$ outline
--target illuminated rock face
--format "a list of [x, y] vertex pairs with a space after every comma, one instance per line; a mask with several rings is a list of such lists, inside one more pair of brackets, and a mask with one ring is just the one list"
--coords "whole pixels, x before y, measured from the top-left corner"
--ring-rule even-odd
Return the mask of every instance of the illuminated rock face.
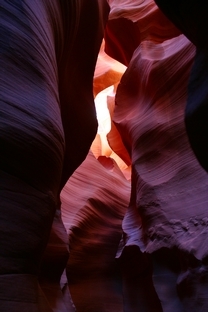
[[[130, 204], [123, 221], [123, 237], [117, 255], [122, 264], [124, 300], [125, 311], [138, 311], [141, 305], [145, 311], [206, 311], [208, 307], [208, 298], [206, 293], [208, 288], [207, 278], [208, 274], [207, 262], [208, 250], [206, 242], [208, 234], [208, 191], [208, 176], [199, 164], [191, 148], [184, 123], [187, 98], [191, 101], [191, 94], [196, 102], [197, 87], [192, 78], [191, 83], [190, 95], [187, 94], [189, 78], [195, 55], [195, 46], [170, 23], [159, 11], [153, 1], [122, 2], [110, 1], [112, 8], [109, 20], [118, 19], [117, 23], [108, 23], [106, 37], [106, 45], [111, 43], [108, 37], [112, 38], [119, 30], [118, 24], [123, 22], [121, 18], [126, 18], [134, 22], [134, 26], [140, 31], [140, 42], [133, 55], [117, 89], [115, 109], [113, 119], [132, 161], [132, 184]], [[105, 48], [112, 56], [116, 56], [126, 64], [127, 57], [122, 60], [123, 55], [129, 55], [128, 40], [132, 43], [131, 37], [123, 33], [121, 42], [115, 42], [115, 53], [112, 46]], [[198, 70], [198, 75], [203, 87], [206, 83], [206, 61], [203, 71]], [[156, 293], [152, 292], [152, 306], [147, 291], [141, 291], [142, 285], [147, 289], [155, 289]], [[202, 88], [200, 84], [198, 94], [200, 100]], [[207, 143], [202, 147], [206, 156]], [[169, 6], [168, 2], [162, 1], [157, 2], [163, 4]], [[208, 89], [204, 87], [202, 98]], [[190, 129], [189, 123], [189, 129], [194, 136], [194, 129]], [[136, 267], [141, 262], [142, 269]], [[149, 19], [150, 15], [153, 19], [151, 24]], [[203, 164], [206, 169], [206, 160]], [[172, 1], [173, 7], [176, 2]], [[135, 270], [131, 269], [134, 264]], [[201, 116], [203, 122], [205, 117]]]
[[62, 201], [62, 216], [64, 224], [69, 234], [69, 243], [70, 255], [66, 270], [69, 281], [69, 287], [71, 295], [77, 311], [122, 311], [122, 297], [121, 284], [118, 272], [118, 265], [115, 260], [117, 250], [122, 233], [122, 229], [121, 225], [130, 197], [130, 183], [124, 176], [114, 161], [111, 162], [110, 166], [98, 161], [90, 151], [86, 159], [73, 175], [66, 185], [61, 195]]
[[[196, 125], [199, 134], [207, 125], [198, 121], [205, 120], [207, 106], [201, 104], [206, 103], [207, 47], [193, 35], [189, 23], [177, 23], [174, 13], [176, 6], [184, 1], [157, 1], [165, 13], [179, 28], [175, 27], [151, 0], [108, 0], [111, 9], [105, 33], [106, 52], [126, 66], [127, 70], [105, 54], [102, 45], [94, 78], [94, 93], [96, 105], [100, 105], [99, 98], [104, 92], [111, 121], [104, 120], [94, 140], [97, 125], [93, 100], [92, 83], [95, 64], [108, 14], [108, 4], [104, 1], [62, 1], [28, 1], [3, 1], [1, 44], [2, 77], [1, 88], [3, 101], [1, 105], [0, 140], [4, 150], [0, 155], [1, 182], [0, 312], [41, 311], [47, 312], [86, 311], [90, 312], [125, 311], [204, 312], [208, 310], [207, 290], [208, 286], [207, 254], [208, 218], [208, 177], [196, 159], [190, 145], [184, 123], [184, 112], [187, 101], [200, 99], [200, 112], [196, 124], [191, 111], [186, 123], [191, 145], [203, 167], [207, 169], [207, 147], [205, 135], [199, 145], [191, 125]], [[187, 88], [196, 48], [180, 31], [181, 29], [197, 47], [198, 52], [188, 94]], [[195, 17], [199, 12], [194, 1], [190, 1], [192, 9]], [[196, 83], [197, 78], [200, 82], [201, 94]]]
[[[191, 235], [194, 225], [194, 219], [198, 219], [198, 215], [206, 217], [204, 206], [207, 201], [207, 175], [197, 162], [188, 142], [183, 119], [186, 100], [187, 83], [195, 49], [183, 35], [162, 44], [155, 45], [148, 42], [142, 42], [135, 52], [127, 70], [122, 79], [117, 91], [116, 100], [116, 109], [114, 113], [114, 121], [122, 136], [126, 147], [132, 159], [133, 175], [133, 184], [137, 185], [136, 194], [132, 194], [138, 211], [144, 222], [142, 228], [142, 237], [145, 232], [146, 247], [140, 246], [150, 252], [162, 247], [169, 247], [175, 244], [184, 248], [189, 252], [194, 252], [197, 258], [202, 258], [207, 254], [202, 246], [194, 246], [194, 238], [191, 238], [190, 246], [179, 228], [185, 227], [182, 223], [192, 219], [193, 224], [188, 226], [191, 230], [189, 234], [185, 228], [184, 235]], [[177, 228], [175, 233], [171, 233], [170, 228]], [[196, 205], [195, 198], [197, 198], [197, 214], [195, 209]], [[189, 207], [188, 212], [185, 207]], [[167, 234], [165, 229], [167, 225]]]
[[[172, 249], [176, 247], [183, 253], [189, 254], [201, 261], [207, 257], [207, 246], [203, 239], [208, 236], [207, 212], [206, 208], [208, 197], [207, 191], [208, 187], [208, 179], [207, 174], [198, 163], [190, 147], [184, 125], [184, 111], [185, 107], [187, 82], [195, 49], [185, 37], [181, 36], [155, 47], [149, 43], [141, 43], [139, 47], [135, 52], [127, 70], [122, 79], [117, 91], [116, 100], [116, 109], [114, 113], [114, 121], [132, 158], [132, 185], [131, 202], [123, 223], [124, 237], [123, 242], [124, 246], [137, 245], [142, 252], [152, 253], [162, 248]], [[176, 307], [172, 306], [173, 312]]]

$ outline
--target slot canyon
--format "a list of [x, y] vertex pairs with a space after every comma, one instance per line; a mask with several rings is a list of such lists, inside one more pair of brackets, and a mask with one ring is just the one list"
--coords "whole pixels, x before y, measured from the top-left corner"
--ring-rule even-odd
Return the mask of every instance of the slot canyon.
[[44, 0], [0, 0], [0, 210], [0, 312], [208, 312], [208, 38], [208, 5], [202, 0]]

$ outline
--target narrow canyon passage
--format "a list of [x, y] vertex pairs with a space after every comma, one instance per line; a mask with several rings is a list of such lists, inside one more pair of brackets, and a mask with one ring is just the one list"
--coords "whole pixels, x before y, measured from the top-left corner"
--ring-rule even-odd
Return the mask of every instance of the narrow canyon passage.
[[207, 134], [208, 82], [207, 24], [208, 8], [204, 1], [126, 0], [58, 0], [52, 1], [32, 0], [0, 0], [0, 130], [0, 312], [208, 312], [208, 138]]

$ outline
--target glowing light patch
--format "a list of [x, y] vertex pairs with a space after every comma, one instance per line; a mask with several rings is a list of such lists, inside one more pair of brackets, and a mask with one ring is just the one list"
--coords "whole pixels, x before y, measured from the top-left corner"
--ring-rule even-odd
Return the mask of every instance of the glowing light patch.
[[110, 115], [107, 104], [107, 98], [110, 94], [114, 93], [114, 86], [111, 86], [102, 91], [96, 96], [95, 100], [95, 104], [98, 122], [98, 134], [103, 134], [103, 133], [107, 135], [111, 129], [111, 120]]

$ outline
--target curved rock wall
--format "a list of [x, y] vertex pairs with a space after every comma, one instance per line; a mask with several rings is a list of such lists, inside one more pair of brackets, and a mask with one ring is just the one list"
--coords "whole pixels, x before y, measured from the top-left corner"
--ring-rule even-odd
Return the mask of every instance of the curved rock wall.
[[68, 250], [66, 234], [60, 216], [60, 192], [70, 176], [85, 158], [96, 133], [97, 123], [93, 98], [92, 82], [97, 57], [102, 40], [109, 9], [107, 1], [54, 1], [28, 0], [6, 1], [0, 2], [0, 101], [0, 143], [1, 147], [0, 160], [0, 304], [1, 312], [46, 311], [70, 311], [72, 307], [69, 296], [65, 291], [65, 303], [59, 281], [68, 257]]
[[[137, 298], [141, 288], [140, 275], [132, 283], [130, 279], [137, 271], [135, 262], [135, 272], [129, 268], [137, 252], [132, 246], [137, 246], [140, 251], [140, 263], [145, 262], [146, 254], [150, 254], [153, 262], [153, 280], [148, 284], [154, 287], [162, 306], [155, 309], [166, 311], [191, 311], [205, 311], [207, 307], [207, 246], [206, 242], [208, 233], [207, 214], [208, 202], [208, 176], [199, 164], [191, 148], [184, 123], [189, 79], [194, 60], [196, 48], [173, 24], [166, 19], [153, 1], [122, 2], [110, 1], [111, 6], [110, 21], [116, 19], [118, 23], [122, 23], [121, 17], [132, 21], [140, 33], [140, 41], [118, 86], [113, 121], [119, 131], [124, 144], [132, 160], [132, 184], [130, 204], [123, 221], [123, 237], [117, 254], [122, 264], [124, 277], [123, 282], [125, 311], [137, 311], [141, 305], [145, 311], [155, 311], [154, 306], [149, 306], [148, 298], [143, 295], [143, 300]], [[112, 52], [107, 36], [112, 37], [119, 32], [119, 27], [114, 23], [108, 23], [106, 35], [106, 50], [113, 56], [120, 52], [119, 61], [124, 54], [129, 55], [129, 48], [132, 42], [131, 37], [123, 33], [121, 43], [115, 42], [115, 53]], [[201, 75], [201, 80], [204, 87], [206, 82]], [[196, 98], [196, 85], [192, 82]], [[175, 258], [175, 266], [171, 259]], [[199, 279], [203, 277], [204, 281]], [[135, 287], [132, 286], [135, 281]]]
[[[1, 1], [0, 7], [1, 21], [1, 73], [0, 142], [2, 150], [0, 157], [1, 230], [0, 237], [0, 311], [5, 312], [41, 311], [56, 312], [74, 311], [81, 312], [136, 312], [140, 311], [155, 312], [204, 312], [208, 310], [208, 249], [207, 245], [208, 229], [208, 217], [207, 134], [207, 42], [206, 38], [207, 9], [204, 0], [174, 1], [156, 0], [163, 13], [152, 0], [63, 1]], [[94, 111], [93, 94], [97, 110], [105, 100], [105, 111]], [[105, 39], [101, 47], [96, 69], [95, 65], [103, 34]], [[110, 5], [109, 20], [105, 26]], [[96, 113], [99, 124], [97, 133]]]
[[101, 311], [106, 312], [110, 310], [118, 311], [122, 311], [122, 296], [118, 270], [118, 266], [115, 260], [118, 245], [121, 238], [122, 231], [121, 224], [129, 201], [130, 193], [130, 182], [126, 180], [116, 163], [112, 161], [111, 165], [106, 168], [105, 163], [100, 163], [90, 151], [84, 162], [76, 171], [66, 185], [62, 193], [62, 216], [64, 224], [69, 234], [69, 243], [70, 255], [66, 270], [69, 282], [69, 287], [71, 295], [77, 311]]

